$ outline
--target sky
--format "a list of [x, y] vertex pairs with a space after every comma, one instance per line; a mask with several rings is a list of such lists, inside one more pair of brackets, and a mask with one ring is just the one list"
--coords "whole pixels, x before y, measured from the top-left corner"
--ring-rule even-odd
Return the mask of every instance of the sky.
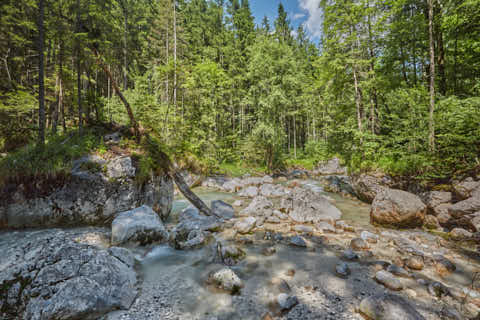
[[281, 2], [288, 14], [289, 19], [295, 30], [298, 26], [298, 25], [303, 23], [308, 34], [311, 40], [318, 41], [321, 34], [321, 11], [319, 7], [320, 0], [250, 0], [250, 5], [252, 13], [255, 17], [255, 21], [259, 26], [263, 18], [266, 14], [272, 26], [277, 16], [279, 2]]

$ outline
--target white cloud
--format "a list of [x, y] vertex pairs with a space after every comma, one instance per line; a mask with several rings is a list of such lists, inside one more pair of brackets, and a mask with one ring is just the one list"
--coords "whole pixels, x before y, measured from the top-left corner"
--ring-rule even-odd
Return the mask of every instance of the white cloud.
[[300, 19], [305, 17], [307, 15], [304, 13], [297, 13], [293, 15], [293, 20], [295, 20]]
[[322, 16], [323, 18], [322, 10], [319, 8], [320, 0], [298, 0], [299, 6], [302, 10], [306, 11], [308, 17], [304, 24], [309, 35], [313, 38], [320, 38], [322, 33]]

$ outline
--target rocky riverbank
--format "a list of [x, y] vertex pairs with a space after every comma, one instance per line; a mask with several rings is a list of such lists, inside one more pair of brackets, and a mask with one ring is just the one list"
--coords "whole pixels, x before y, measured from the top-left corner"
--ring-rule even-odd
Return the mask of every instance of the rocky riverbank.
[[[463, 229], [449, 229], [436, 224], [433, 232], [425, 228], [440, 206], [452, 206], [477, 196], [472, 182], [463, 188], [466, 200], [457, 200], [457, 196], [441, 193], [415, 194], [400, 190], [371, 178], [338, 178], [356, 194], [362, 192], [371, 199], [371, 206], [352, 199], [326, 193], [321, 185], [329, 179], [319, 178], [305, 180], [300, 178], [315, 175], [307, 172], [296, 172], [284, 177], [248, 177], [233, 179], [213, 177], [204, 180], [203, 189], [197, 190], [204, 200], [211, 199], [211, 209], [220, 218], [203, 216], [192, 206], [178, 210], [185, 200], [177, 199], [173, 204], [173, 214], [161, 214], [172, 209], [171, 197], [162, 202], [155, 196], [156, 212], [135, 197], [101, 224], [108, 228], [56, 229], [21, 231], [3, 231], [0, 235], [0, 250], [5, 253], [0, 257], [0, 309], [2, 318], [11, 319], [228, 319], [473, 319], [480, 312], [480, 295], [476, 275], [480, 266], [480, 256], [473, 245], [474, 233]], [[330, 163], [329, 173], [345, 173]], [[417, 229], [389, 229], [385, 227], [408, 227]]]

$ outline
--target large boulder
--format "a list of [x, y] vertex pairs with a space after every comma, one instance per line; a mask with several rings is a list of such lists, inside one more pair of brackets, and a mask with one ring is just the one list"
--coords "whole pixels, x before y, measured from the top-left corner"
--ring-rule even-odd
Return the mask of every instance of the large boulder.
[[467, 199], [456, 203], [451, 206], [450, 206], [448, 211], [451, 216], [455, 218], [460, 218], [466, 215], [472, 214], [478, 211], [480, 211], [480, 194], [474, 194], [476, 195]]
[[260, 195], [261, 195], [265, 197], [280, 197], [286, 194], [284, 187], [280, 185], [276, 185], [268, 183], [261, 185], [261, 186], [259, 190]]
[[227, 267], [221, 269], [210, 273], [206, 283], [208, 283], [217, 287], [217, 288], [222, 289], [232, 294], [237, 293], [244, 286], [243, 282], [237, 275], [233, 270]]
[[386, 293], [382, 293], [369, 297], [365, 298], [360, 302], [359, 311], [369, 319], [374, 320], [382, 320], [386, 319], [393, 320], [424, 320], [425, 318], [404, 298], [397, 295]]
[[426, 215], [426, 206], [418, 196], [401, 190], [391, 189], [384, 189], [377, 194], [372, 204], [370, 215], [371, 221], [373, 223], [387, 226], [402, 227], [411, 227], [422, 226]]
[[223, 201], [219, 200], [215, 200], [211, 202], [211, 208], [213, 213], [222, 218], [226, 220], [232, 219], [234, 216], [234, 212], [235, 214], [234, 208], [229, 204]]
[[355, 190], [353, 189], [351, 180], [349, 176], [329, 175], [331, 176], [326, 176], [325, 179], [328, 184], [329, 185], [325, 188], [331, 192], [354, 196], [356, 196]]
[[422, 200], [427, 206], [427, 208], [430, 214], [437, 215], [437, 212], [441, 211], [443, 207], [439, 206], [451, 203], [452, 199], [452, 195], [450, 192], [434, 191], [429, 191], [431, 192], [426, 192], [420, 195], [420, 196]]
[[130, 242], [139, 243], [142, 245], [148, 244], [154, 242], [163, 242], [168, 240], [168, 233], [157, 213], [153, 211], [150, 207], [144, 205], [144, 206], [131, 210], [119, 213], [112, 223], [112, 232], [111, 241], [112, 245], [118, 245]]
[[210, 238], [210, 232], [220, 231], [221, 227], [221, 222], [215, 217], [201, 215], [197, 208], [192, 207], [188, 207], [181, 212], [179, 216], [179, 222], [170, 233], [170, 242], [173, 247], [184, 250], [197, 248], [207, 243]]
[[387, 176], [378, 177], [373, 175], [365, 174], [361, 174], [357, 176], [352, 176], [352, 186], [355, 192], [359, 199], [366, 202], [371, 203], [378, 193], [387, 187], [392, 187], [394, 184], [392, 180]]
[[273, 212], [273, 203], [269, 200], [263, 196], [256, 196], [246, 208], [241, 211], [242, 216], [243, 215], [255, 215], [259, 216], [263, 215], [268, 216], [272, 214]]
[[43, 185], [42, 181], [35, 181], [28, 185], [24, 184], [8, 186], [9, 191], [4, 193], [4, 201], [0, 202], [0, 212], [3, 212], [3, 225], [0, 220], [0, 226], [17, 229], [35, 227], [76, 226], [97, 225], [106, 226], [110, 224], [118, 212], [126, 211], [144, 205], [148, 205], [156, 211], [162, 219], [166, 219], [171, 211], [173, 200], [173, 182], [167, 174], [152, 176], [140, 185], [136, 180], [137, 170], [130, 157], [115, 157], [109, 160], [96, 156], [86, 156], [74, 162], [71, 174], [67, 177], [60, 181], [48, 181], [48, 187]]
[[319, 175], [342, 175], [346, 173], [346, 168], [340, 164], [340, 160], [338, 158], [334, 158], [325, 162], [319, 163], [317, 167], [314, 172], [315, 173]]
[[64, 231], [52, 229], [45, 231], [7, 233], [0, 236], [0, 296], [0, 318], [5, 319], [51, 320], [56, 319], [72, 320], [77, 319], [96, 319], [111, 311], [130, 307], [138, 293], [137, 286], [137, 276], [134, 270], [134, 257], [127, 249], [113, 247], [107, 250], [74, 241], [75, 237]]
[[248, 186], [239, 191], [238, 194], [239, 196], [244, 197], [253, 198], [257, 196], [259, 192], [258, 188], [255, 186]]
[[471, 177], [468, 178], [458, 183], [452, 185], [455, 191], [456, 196], [462, 200], [468, 199], [469, 198], [476, 194], [480, 197], [480, 181], [476, 181]]
[[297, 187], [284, 199], [282, 201], [282, 207], [289, 215], [292, 220], [299, 223], [304, 223], [308, 222], [313, 223], [317, 223], [320, 221], [329, 221], [341, 219], [342, 212], [334, 206], [322, 195], [303, 188]]

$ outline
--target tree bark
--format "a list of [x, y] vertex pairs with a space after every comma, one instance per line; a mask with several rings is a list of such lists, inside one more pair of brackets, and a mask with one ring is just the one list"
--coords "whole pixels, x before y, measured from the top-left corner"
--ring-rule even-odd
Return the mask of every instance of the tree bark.
[[126, 91], [128, 87], [128, 64], [127, 53], [128, 49], [127, 45], [128, 45], [127, 41], [128, 31], [128, 17], [127, 4], [123, 3], [124, 23], [124, 36], [123, 43], [124, 41], [123, 53], [124, 63], [123, 70], [124, 84], [123, 88], [125, 92]]
[[[78, 38], [76, 40], [76, 50], [75, 48], [76, 54], [77, 88], [77, 94], [78, 112], [79, 122], [78, 122], [80, 133], [83, 128], [83, 117], [82, 100], [81, 96], [82, 92], [81, 85], [81, 69], [80, 46], [80, 42]], [[80, 31], [80, 0], [77, 0], [76, 3], [77, 8], [76, 17], [76, 28], [77, 38]]]
[[176, 116], [177, 108], [177, 41], [176, 12], [176, 0], [174, 0], [173, 3], [173, 23], [174, 43], [174, 82], [173, 87], [174, 85], [173, 91], [174, 89], [173, 95], [174, 111]]
[[39, 146], [43, 147], [45, 143], [45, 96], [44, 73], [44, 18], [45, 6], [44, 0], [39, 0], [38, 5], [39, 12], [38, 21], [38, 27], [39, 31], [38, 40], [38, 73], [39, 77], [38, 81], [39, 85], [39, 93], [38, 97], [39, 107], [39, 121], [38, 144]]
[[434, 121], [435, 99], [435, 61], [433, 25], [433, 0], [427, 0], [428, 4], [428, 20], [430, 55], [430, 84], [429, 88], [430, 94], [430, 99], [429, 122], [429, 149], [432, 153], [435, 148], [435, 126]]

